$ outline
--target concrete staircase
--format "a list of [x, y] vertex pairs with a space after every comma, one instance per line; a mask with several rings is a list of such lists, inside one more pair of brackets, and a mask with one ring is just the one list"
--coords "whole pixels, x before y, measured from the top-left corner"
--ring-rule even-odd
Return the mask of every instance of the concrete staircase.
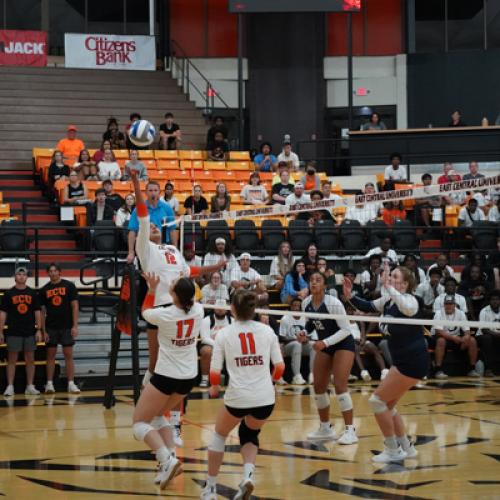
[[0, 67], [0, 106], [2, 110], [2, 119], [0, 125], [0, 169], [31, 169], [31, 152], [33, 147], [54, 147], [59, 139], [65, 137], [67, 124], [75, 124], [79, 129], [78, 135], [90, 149], [100, 145], [108, 116], [114, 116], [119, 120], [121, 131], [127, 125], [130, 112], [138, 112], [157, 127], [162, 123], [164, 114], [168, 111], [173, 113], [183, 132], [183, 149], [203, 149], [205, 143], [207, 126], [199, 110], [187, 98], [169, 72], [115, 71], [83, 70], [56, 68]]

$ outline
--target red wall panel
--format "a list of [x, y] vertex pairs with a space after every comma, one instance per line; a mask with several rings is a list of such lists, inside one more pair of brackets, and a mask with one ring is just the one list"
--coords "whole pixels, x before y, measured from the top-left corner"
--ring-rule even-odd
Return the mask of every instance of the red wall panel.
[[237, 57], [237, 15], [229, 13], [228, 6], [228, 0], [209, 0], [208, 21], [208, 57]]
[[171, 38], [180, 44], [189, 57], [206, 57], [205, 48], [205, 38], [204, 29], [205, 25], [204, 18], [204, 0], [171, 0], [170, 5], [170, 14], [171, 18], [170, 22]]

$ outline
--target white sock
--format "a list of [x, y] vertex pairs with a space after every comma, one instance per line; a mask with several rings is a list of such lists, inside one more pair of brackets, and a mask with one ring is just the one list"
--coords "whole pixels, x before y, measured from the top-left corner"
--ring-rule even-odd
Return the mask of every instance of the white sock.
[[328, 422], [320, 422], [320, 429], [325, 430], [327, 430], [331, 428], [331, 424], [328, 420]]
[[215, 487], [216, 485], [217, 480], [217, 476], [209, 476], [211, 475], [207, 476], [207, 484], [212, 487]]
[[406, 450], [410, 448], [411, 444], [411, 443], [407, 436], [405, 435], [406, 436], [397, 437], [397, 440], [398, 442], [401, 446], [403, 450]]
[[155, 454], [157, 459], [160, 464], [165, 464], [169, 459], [171, 455], [170, 451], [166, 446], [162, 446], [155, 451]]
[[244, 467], [244, 477], [245, 479], [249, 479], [252, 478], [255, 469], [255, 465], [252, 463], [245, 463], [243, 467]]
[[208, 375], [202, 375], [202, 380], [204, 381], [208, 381], [209, 377]]
[[168, 451], [173, 458], [177, 458], [176, 455], [176, 451], [175, 446], [174, 448], [170, 449], [172, 448], [167, 448]]
[[392, 451], [396, 451], [397, 450], [399, 445], [395, 435], [390, 437], [386, 437], [384, 441], [385, 446]]
[[172, 425], [176, 426], [180, 425], [181, 416], [181, 412], [179, 411], [171, 411], [170, 414], [170, 421]]
[[355, 429], [353, 425], [351, 424], [352, 425], [347, 425], [346, 423], [345, 428], [347, 430], [352, 430], [354, 431]]

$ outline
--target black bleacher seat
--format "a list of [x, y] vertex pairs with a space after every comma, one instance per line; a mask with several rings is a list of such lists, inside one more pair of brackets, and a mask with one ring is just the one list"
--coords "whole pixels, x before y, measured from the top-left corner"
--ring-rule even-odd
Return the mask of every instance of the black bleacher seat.
[[[26, 237], [25, 230], [21, 228], [23, 222], [16, 220], [3, 220], [0, 229], [0, 245], [3, 250], [9, 252], [16, 252], [26, 250]], [[5, 253], [3, 257], [7, 256]]]
[[314, 237], [319, 253], [323, 255], [334, 253], [339, 247], [339, 240], [338, 231], [333, 220], [317, 220], [314, 229]]
[[184, 225], [184, 244], [189, 244], [194, 242], [195, 246], [195, 250], [197, 254], [204, 254], [205, 248], [205, 240], [204, 236], [203, 231], [199, 223], [185, 222]]
[[235, 248], [241, 252], [246, 251], [252, 252], [260, 249], [260, 242], [255, 224], [253, 220], [248, 220], [240, 219], [236, 221], [234, 226], [235, 244]]
[[285, 234], [284, 229], [280, 220], [269, 219], [271, 220], [263, 220], [261, 228], [262, 236], [262, 241], [264, 249], [266, 253], [277, 254], [280, 245], [285, 239]]
[[227, 241], [231, 241], [231, 234], [227, 222], [224, 220], [211, 220], [207, 222], [206, 231], [206, 235], [207, 245], [210, 246], [210, 243], [215, 239], [219, 237], [223, 238]]
[[398, 220], [394, 223], [393, 228], [394, 246], [396, 251], [411, 252], [417, 252], [419, 247], [419, 240], [416, 233], [416, 229], [413, 225], [411, 221], [407, 220]]
[[343, 249], [350, 253], [361, 254], [366, 254], [366, 243], [365, 232], [359, 221], [346, 219], [342, 223], [340, 227], [340, 235]]
[[119, 232], [112, 220], [103, 220], [101, 221], [96, 221], [93, 227], [93, 242], [94, 248], [97, 254], [100, 252], [113, 252], [115, 249]]
[[298, 253], [305, 252], [308, 246], [313, 240], [313, 233], [312, 229], [309, 225], [308, 221], [302, 220], [293, 220], [289, 222], [288, 229], [289, 238], [290, 244], [294, 252]]
[[471, 233], [473, 240], [473, 246], [478, 249], [485, 250], [496, 250], [497, 246], [497, 239], [500, 235], [500, 227], [498, 223], [487, 221], [474, 221], [471, 229]]
[[366, 224], [368, 244], [369, 248], [374, 248], [380, 246], [383, 239], [389, 235], [389, 229], [383, 220], [374, 220], [370, 221]]

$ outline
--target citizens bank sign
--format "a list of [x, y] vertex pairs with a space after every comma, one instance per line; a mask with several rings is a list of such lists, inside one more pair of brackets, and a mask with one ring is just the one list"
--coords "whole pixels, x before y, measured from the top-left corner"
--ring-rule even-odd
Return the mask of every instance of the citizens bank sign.
[[156, 67], [155, 37], [145, 36], [108, 35], [100, 34], [65, 34], [65, 66], [69, 68], [88, 68], [126, 70], [147, 70], [154, 71]]
[[46, 66], [47, 62], [47, 37], [45, 32], [32, 31], [0, 30], [0, 65], [21, 66]]

